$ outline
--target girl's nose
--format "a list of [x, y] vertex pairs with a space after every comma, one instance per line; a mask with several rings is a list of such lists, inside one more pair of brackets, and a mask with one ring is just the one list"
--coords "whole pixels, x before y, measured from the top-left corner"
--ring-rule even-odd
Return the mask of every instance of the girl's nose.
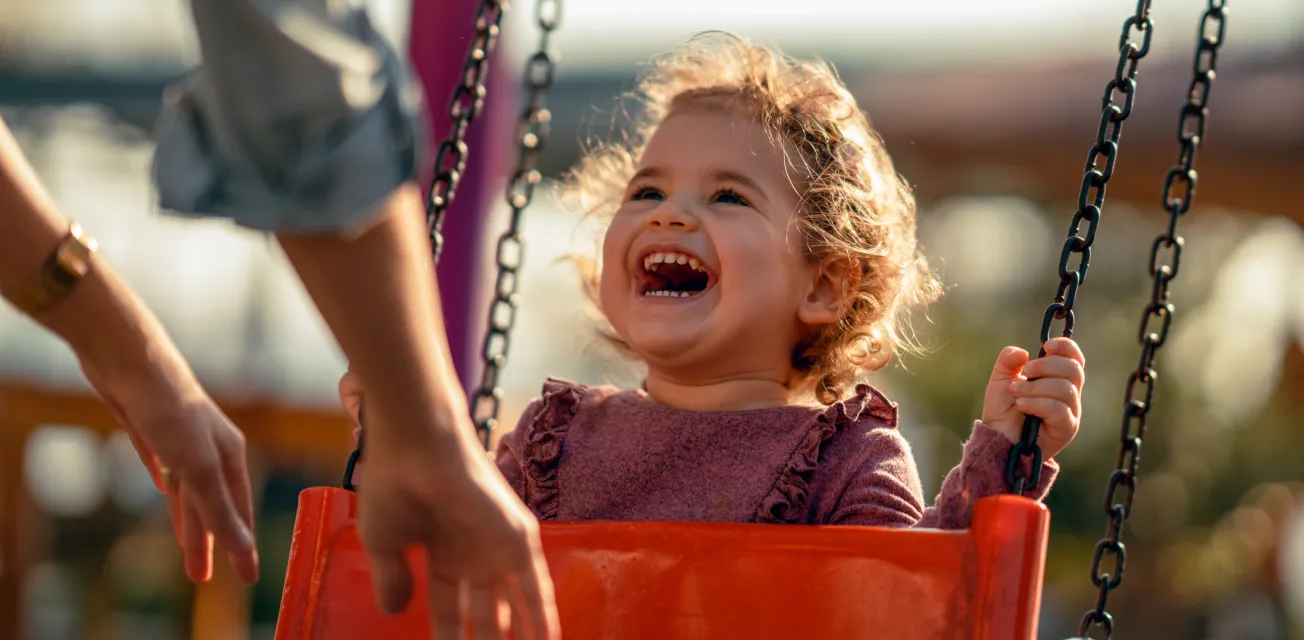
[[647, 219], [647, 226], [652, 229], [672, 229], [682, 231], [692, 231], [698, 229], [698, 222], [695, 216], [673, 200], [669, 198], [658, 205]]

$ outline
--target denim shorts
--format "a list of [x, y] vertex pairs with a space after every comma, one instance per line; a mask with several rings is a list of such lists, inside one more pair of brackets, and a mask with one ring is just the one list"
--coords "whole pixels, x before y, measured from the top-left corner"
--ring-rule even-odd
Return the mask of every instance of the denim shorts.
[[413, 178], [419, 164], [422, 118], [421, 90], [393, 49], [372, 26], [365, 9], [336, 0], [190, 0], [203, 63], [167, 90], [156, 132], [157, 144], [152, 170], [162, 209], [182, 216], [227, 218], [244, 227], [269, 231], [333, 232], [361, 224], [396, 187]]

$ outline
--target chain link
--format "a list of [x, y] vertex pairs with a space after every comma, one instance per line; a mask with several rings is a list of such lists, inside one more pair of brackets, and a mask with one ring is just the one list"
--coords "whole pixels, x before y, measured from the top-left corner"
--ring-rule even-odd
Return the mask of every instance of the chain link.
[[[1136, 75], [1139, 62], [1149, 51], [1154, 28], [1149, 13], [1150, 0], [1138, 0], [1135, 13], [1124, 21], [1119, 41], [1119, 57], [1114, 76], [1107, 84], [1102, 99], [1102, 110], [1095, 143], [1089, 150], [1077, 204], [1061, 254], [1058, 270], [1060, 280], [1053, 303], [1046, 308], [1040, 333], [1041, 349], [1037, 357], [1046, 356], [1044, 344], [1051, 339], [1056, 319], [1063, 322], [1059, 335], [1071, 337], [1075, 324], [1074, 306], [1079, 288], [1084, 281], [1090, 264], [1091, 252], [1106, 196], [1106, 187], [1116, 163], [1123, 123], [1131, 114], [1137, 90]], [[1012, 447], [1006, 470], [1006, 480], [1012, 492], [1019, 495], [1040, 482], [1043, 457], [1037, 442], [1041, 424], [1040, 418], [1026, 416], [1019, 441]], [[1030, 459], [1030, 469], [1025, 476], [1024, 461]], [[1076, 265], [1071, 265], [1074, 255], [1078, 256]], [[1119, 106], [1119, 93], [1123, 104]]]
[[488, 63], [500, 31], [500, 24], [507, 8], [507, 3], [500, 0], [482, 0], [479, 5], [475, 22], [475, 34], [464, 64], [459, 83], [455, 89], [448, 109], [451, 125], [447, 138], [441, 143], [435, 156], [433, 180], [427, 196], [427, 223], [434, 258], [437, 264], [443, 248], [442, 224], [445, 213], [453, 200], [467, 164], [468, 147], [465, 141], [470, 125], [482, 111], [487, 91], [485, 86], [488, 76]]
[[[1165, 175], [1161, 200], [1169, 215], [1168, 226], [1152, 243], [1148, 273], [1152, 280], [1151, 296], [1143, 312], [1138, 335], [1141, 351], [1137, 366], [1127, 380], [1118, 457], [1105, 494], [1104, 507], [1107, 518], [1106, 536], [1096, 544], [1091, 567], [1091, 581], [1098, 590], [1097, 605], [1085, 614], [1080, 625], [1078, 635], [1086, 639], [1094, 629], [1101, 629], [1106, 640], [1113, 634], [1113, 619], [1106, 609], [1109, 593], [1122, 584], [1127, 549], [1120, 539], [1124, 523], [1131, 513], [1141, 449], [1158, 375], [1155, 368], [1155, 355], [1166, 340], [1175, 310], [1169, 299], [1168, 285], [1178, 274], [1183, 240], [1177, 233], [1178, 220], [1190, 209], [1195, 193], [1197, 174], [1194, 167], [1198, 150], [1204, 139], [1209, 94], [1215, 75], [1217, 55], [1226, 33], [1225, 0], [1210, 0], [1201, 19], [1192, 79], [1185, 104], [1179, 112], [1177, 136], [1179, 145], [1176, 165]], [[1102, 568], [1110, 560], [1113, 565]]]
[[[518, 279], [524, 247], [519, 231], [522, 214], [531, 201], [540, 176], [536, 168], [538, 154], [547, 136], [551, 117], [544, 105], [545, 92], [553, 84], [556, 63], [548, 52], [551, 34], [561, 21], [562, 0], [537, 0], [535, 17], [541, 32], [539, 48], [527, 62], [523, 81], [528, 93], [527, 103], [522, 113], [519, 162], [507, 188], [507, 201], [512, 210], [509, 228], [499, 239], [496, 258], [497, 270], [494, 299], [489, 311], [489, 324], [482, 350], [484, 370], [480, 386], [472, 397], [471, 414], [479, 436], [486, 449], [501, 406], [500, 374], [508, 353], [511, 332], [516, 319]], [[443, 240], [440, 232], [443, 216], [452, 201], [466, 164], [467, 146], [464, 140], [469, 125], [482, 109], [486, 91], [487, 61], [499, 31], [499, 26], [507, 6], [505, 2], [486, 0], [481, 2], [476, 21], [476, 35], [466, 60], [460, 84], [454, 93], [449, 112], [454, 121], [448, 137], [441, 145], [435, 163], [435, 174], [428, 201], [427, 218], [435, 264], [439, 261]], [[360, 433], [357, 446], [347, 460], [343, 483], [345, 490], [354, 490], [352, 476], [362, 454], [363, 437]]]
[[501, 406], [500, 376], [509, 352], [511, 333], [517, 317], [518, 305], [519, 270], [522, 263], [524, 247], [520, 232], [522, 214], [531, 202], [541, 177], [537, 167], [538, 156], [548, 136], [552, 116], [544, 104], [544, 98], [555, 77], [555, 62], [549, 51], [550, 36], [560, 23], [562, 0], [537, 0], [535, 17], [541, 32], [538, 50], [526, 62], [523, 80], [528, 95], [519, 124], [519, 148], [518, 163], [506, 189], [505, 197], [510, 210], [510, 222], [497, 244], [497, 273], [493, 299], [488, 314], [488, 327], [482, 347], [483, 369], [480, 385], [471, 400], [472, 418], [481, 441], [488, 451], [493, 430], [496, 426]]

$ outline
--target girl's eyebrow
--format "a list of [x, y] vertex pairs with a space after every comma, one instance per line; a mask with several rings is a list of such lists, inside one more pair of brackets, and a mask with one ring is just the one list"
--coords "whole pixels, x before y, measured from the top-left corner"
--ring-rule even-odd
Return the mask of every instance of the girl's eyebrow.
[[639, 170], [630, 178], [630, 182], [634, 182], [643, 179], [663, 177], [665, 175], [665, 171], [658, 167], [652, 166], [654, 167], [645, 167]]

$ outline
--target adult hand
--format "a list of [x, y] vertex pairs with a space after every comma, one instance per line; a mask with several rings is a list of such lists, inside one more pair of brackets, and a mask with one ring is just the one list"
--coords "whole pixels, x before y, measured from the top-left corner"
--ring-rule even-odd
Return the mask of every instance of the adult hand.
[[[375, 427], [386, 418], [382, 407], [372, 402], [367, 408], [366, 466], [359, 491], [358, 529], [362, 542], [372, 559], [376, 595], [382, 609], [393, 613], [404, 609], [412, 597], [413, 585], [404, 551], [415, 544], [425, 550], [429, 573], [429, 608], [437, 639], [463, 638], [463, 629], [472, 629], [476, 640], [499, 640], [510, 626], [518, 640], [553, 640], [560, 637], [551, 584], [540, 541], [537, 522], [471, 438], [470, 421], [461, 417], [456, 429], [431, 430], [429, 439], [417, 441], [386, 438], [385, 434], [393, 430]], [[448, 433], [468, 436], [444, 438]]]
[[245, 453], [245, 438], [216, 405], [177, 354], [175, 359], [164, 357], [155, 361], [159, 369], [137, 378], [100, 373], [94, 365], [83, 359], [82, 371], [130, 437], [136, 451], [165, 497], [174, 532], [183, 550], [186, 575], [194, 582], [208, 581], [212, 573], [214, 540], [225, 549], [241, 581], [252, 585], [258, 578], [258, 558], [253, 536], [253, 507]]

